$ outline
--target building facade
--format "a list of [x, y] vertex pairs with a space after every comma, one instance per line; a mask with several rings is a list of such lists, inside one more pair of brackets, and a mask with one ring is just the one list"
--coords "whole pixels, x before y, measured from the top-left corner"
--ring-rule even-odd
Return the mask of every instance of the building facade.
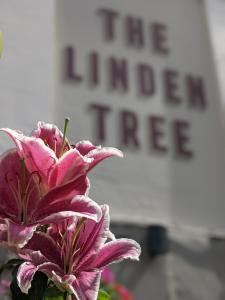
[[[121, 148], [125, 154], [125, 159], [107, 161], [91, 175], [94, 183], [89, 195], [98, 202], [110, 204], [113, 227], [118, 236], [128, 236], [141, 242], [143, 252], [140, 263], [124, 263], [114, 267], [119, 279], [134, 291], [134, 299], [225, 300], [225, 267], [223, 261], [225, 253], [225, 187], [224, 183], [225, 173], [223, 116], [210, 35], [206, 2], [197, 0], [143, 1], [125, 0], [118, 2], [103, 0], [28, 1], [2, 0], [0, 4], [0, 29], [3, 35], [3, 55], [0, 61], [0, 126], [18, 128], [28, 133], [35, 125], [38, 120], [53, 122], [62, 127], [65, 116], [71, 117], [69, 133], [71, 140], [89, 139], [96, 143]], [[8, 139], [1, 134], [1, 152], [8, 146]]]

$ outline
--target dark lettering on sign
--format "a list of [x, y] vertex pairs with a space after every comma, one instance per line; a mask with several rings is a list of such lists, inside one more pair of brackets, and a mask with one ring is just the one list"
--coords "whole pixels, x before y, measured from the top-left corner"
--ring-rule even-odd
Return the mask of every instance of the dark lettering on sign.
[[178, 80], [179, 75], [177, 71], [168, 69], [164, 71], [164, 86], [165, 98], [168, 103], [177, 105], [178, 104], [179, 104], [181, 100], [179, 95], [178, 92], [179, 89]]
[[[140, 117], [134, 110], [124, 110], [124, 109], [116, 111], [108, 106], [94, 103], [89, 105], [88, 110], [94, 111], [94, 126], [92, 126], [94, 130], [94, 136], [97, 142], [103, 142], [108, 143], [111, 136], [111, 132], [113, 129], [109, 126], [106, 131], [107, 124], [111, 124], [112, 118], [116, 121], [119, 116], [119, 129], [115, 124], [115, 129], [117, 130], [118, 142], [123, 149], [136, 150], [143, 150], [146, 142], [146, 139], [142, 141], [143, 136], [140, 127], [142, 125], [148, 138], [148, 148], [151, 155], [154, 154], [164, 155], [169, 154], [173, 157], [188, 160], [192, 159], [194, 156], [194, 152], [191, 148], [190, 129], [190, 125], [188, 121], [179, 119], [173, 120], [168, 120], [162, 115], [151, 114]], [[108, 121], [109, 113], [111, 113], [111, 117]]]
[[166, 145], [164, 144], [163, 143], [164, 132], [165, 120], [163, 117], [154, 115], [156, 116], [150, 116], [149, 119], [149, 127], [150, 135], [149, 133], [150, 141], [150, 148], [155, 151], [159, 153], [164, 153], [168, 151], [168, 149]]
[[125, 25], [126, 41], [128, 46], [133, 46], [138, 48], [142, 48], [144, 45], [144, 35], [143, 22], [141, 18], [131, 17], [133, 16], [127, 16], [125, 19]]
[[137, 149], [140, 146], [138, 138], [138, 120], [136, 115], [135, 112], [124, 110], [120, 112], [120, 116], [121, 140], [122, 145], [128, 147]]
[[112, 90], [116, 90], [120, 91], [125, 92], [128, 90], [128, 68], [127, 61], [124, 59], [118, 59], [114, 57], [110, 57], [108, 60], [109, 64], [109, 88]]
[[106, 42], [112, 42], [116, 40], [116, 34], [121, 32], [124, 34], [122, 36], [124, 44], [130, 48], [142, 49], [147, 45], [152, 52], [158, 54], [165, 56], [170, 54], [169, 44], [168, 29], [166, 25], [160, 22], [151, 22], [153, 23], [145, 22], [141, 17], [137, 16], [128, 15], [122, 16], [119, 12], [112, 9], [104, 8], [100, 8], [96, 13], [101, 17], [102, 21], [103, 39]]
[[[95, 49], [84, 49], [86, 58], [86, 65], [81, 63], [80, 58], [84, 53], [78, 53], [75, 47], [70, 45], [65, 48], [64, 57], [64, 76], [70, 84], [85, 86], [92, 88], [94, 92], [99, 91], [109, 93], [122, 93], [120, 100], [123, 105], [128, 104], [130, 109], [124, 108], [116, 112], [119, 119], [120, 128], [116, 130], [120, 144], [128, 149], [141, 150], [141, 147], [146, 146], [146, 141], [142, 141], [144, 130], [147, 134], [147, 146], [151, 153], [165, 154], [170, 153], [179, 158], [190, 159], [195, 156], [191, 143], [191, 129], [188, 121], [179, 119], [169, 120], [163, 115], [152, 114], [143, 116], [145, 104], [147, 115], [151, 108], [150, 103], [158, 101], [172, 108], [185, 108], [192, 112], [203, 112], [208, 108], [207, 95], [207, 90], [204, 79], [200, 74], [181, 73], [171, 67], [164, 68], [158, 63], [159, 55], [163, 58], [172, 54], [170, 47], [169, 30], [167, 25], [157, 20], [149, 22], [139, 16], [134, 16], [130, 14], [124, 15], [113, 9], [101, 7], [97, 12], [102, 32], [103, 40], [107, 51], [99, 52]], [[104, 104], [92, 103], [88, 107], [94, 118], [95, 126], [93, 126], [96, 140], [102, 143], [107, 142], [108, 132], [112, 129], [107, 127], [111, 122], [113, 107]], [[138, 61], [133, 55], [125, 56], [121, 46], [126, 50], [144, 54]], [[144, 59], [146, 47], [151, 51], [156, 60]], [[138, 95], [134, 112], [130, 108], [130, 100], [134, 101], [134, 95]], [[138, 113], [139, 107], [142, 113], [140, 118]], [[116, 49], [116, 56], [112, 55]], [[138, 101], [144, 97], [145, 101]]]
[[155, 85], [155, 79], [154, 72], [153, 68], [149, 65], [143, 64], [138, 64], [137, 67], [137, 80], [139, 89], [138, 91], [140, 96], [152, 96], [154, 95], [156, 90]]
[[115, 22], [119, 14], [117, 11], [110, 9], [104, 8], [102, 8], [98, 10], [98, 14], [102, 17], [103, 23], [102, 22], [103, 33], [104, 40], [108, 42], [114, 40], [115, 36]]
[[91, 85], [92, 86], [96, 86], [98, 85], [100, 80], [99, 76], [99, 54], [96, 52], [92, 52], [89, 56], [89, 65], [88, 63], [89, 69], [89, 81]]
[[100, 142], [105, 142], [106, 136], [106, 118], [107, 114], [111, 111], [111, 108], [109, 106], [97, 104], [95, 103], [96, 104], [92, 104], [87, 108], [95, 112], [96, 122], [96, 139]]
[[191, 108], [195, 108], [204, 109], [207, 107], [206, 95], [205, 90], [204, 83], [203, 79], [199, 77], [197, 78], [190, 75], [186, 76], [187, 91], [189, 98], [189, 105]]
[[188, 132], [190, 125], [187, 121], [179, 120], [175, 120], [173, 126], [174, 135], [175, 143], [175, 152], [178, 157], [184, 158], [188, 158], [188, 159], [192, 158], [193, 154], [193, 151], [188, 148], [188, 145], [190, 141], [190, 136], [189, 138]]
[[156, 52], [154, 53], [165, 54], [169, 54], [169, 49], [167, 44], [168, 42], [167, 32], [167, 28], [165, 24], [159, 23], [155, 23], [151, 25], [151, 27], [153, 50]]
[[82, 77], [77, 71], [76, 67], [77, 67], [76, 63], [76, 59], [75, 48], [71, 47], [67, 47], [65, 50], [65, 73], [66, 79], [67, 79], [74, 82], [74, 83], [78, 83], [82, 81]]

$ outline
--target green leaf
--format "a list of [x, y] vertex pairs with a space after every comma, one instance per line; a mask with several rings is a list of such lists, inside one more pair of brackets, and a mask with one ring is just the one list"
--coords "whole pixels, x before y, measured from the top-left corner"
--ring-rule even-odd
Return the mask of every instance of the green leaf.
[[17, 283], [17, 273], [19, 266], [17, 266], [13, 271], [12, 276], [13, 274], [13, 278], [10, 287], [12, 295], [12, 300], [43, 300], [44, 294], [47, 287], [47, 283], [48, 279], [46, 275], [45, 274], [41, 272], [37, 272], [34, 276], [33, 280], [32, 281], [31, 287], [29, 290], [28, 295], [21, 292], [21, 291]]
[[111, 300], [111, 299], [110, 295], [106, 292], [102, 290], [99, 290], [98, 296], [97, 300]]
[[63, 292], [62, 292], [58, 289], [55, 287], [50, 287], [52, 288], [47, 288], [45, 292], [44, 300], [64, 300], [64, 296]]

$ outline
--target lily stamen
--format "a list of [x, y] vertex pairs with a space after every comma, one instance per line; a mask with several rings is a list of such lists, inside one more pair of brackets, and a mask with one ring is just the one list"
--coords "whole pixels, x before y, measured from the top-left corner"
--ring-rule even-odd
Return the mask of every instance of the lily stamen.
[[18, 210], [19, 209], [21, 201], [21, 197], [20, 194], [19, 189], [16, 189], [16, 188], [12, 182], [13, 181], [8, 179], [8, 173], [5, 177], [5, 179], [13, 195], [15, 200], [16, 200], [18, 206]]

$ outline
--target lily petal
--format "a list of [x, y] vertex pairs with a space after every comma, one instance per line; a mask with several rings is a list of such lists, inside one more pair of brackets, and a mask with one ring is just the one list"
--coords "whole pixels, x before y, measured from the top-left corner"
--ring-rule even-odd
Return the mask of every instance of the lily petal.
[[[58, 127], [52, 124], [46, 123], [42, 121], [39, 121], [37, 125], [37, 129], [32, 132], [31, 136], [42, 139], [48, 146], [50, 148], [55, 152], [57, 157], [59, 157], [59, 155], [63, 140], [63, 136], [62, 132], [58, 129]], [[68, 145], [68, 141], [66, 141], [66, 145]]]
[[25, 159], [25, 163], [27, 168], [30, 173], [38, 172], [41, 177], [46, 184], [48, 179], [49, 173], [51, 169], [57, 160], [56, 156], [53, 150], [46, 146], [42, 139], [31, 137], [27, 137], [22, 134], [8, 128], [2, 128], [1, 130], [5, 132], [12, 138], [16, 145], [18, 149], [20, 156]]
[[109, 147], [105, 147], [103, 148], [99, 147], [89, 152], [86, 156], [86, 157], [91, 158], [93, 158], [93, 160], [89, 165], [88, 171], [89, 171], [99, 163], [103, 160], [107, 158], [112, 156], [123, 157], [123, 153], [119, 150], [115, 148]]
[[38, 210], [43, 208], [44, 207], [49, 206], [68, 198], [72, 199], [74, 197], [78, 195], [86, 195], [87, 191], [89, 190], [90, 184], [88, 179], [86, 176], [82, 176], [75, 180], [63, 185], [55, 188], [51, 190], [38, 202], [36, 207], [34, 208]]
[[4, 218], [12, 216], [18, 217], [18, 205], [16, 201], [15, 196], [10, 186], [11, 183], [16, 184], [18, 180], [17, 175], [19, 173], [20, 169], [19, 160], [19, 156], [16, 150], [12, 149], [2, 154], [0, 158], [0, 170], [1, 168], [0, 177], [0, 216], [4, 217]]
[[92, 259], [92, 257], [103, 245], [107, 239], [109, 235], [109, 223], [110, 225], [109, 209], [108, 205], [102, 205], [101, 208], [102, 212], [102, 216], [99, 222], [97, 223], [96, 223], [91, 220], [86, 220], [85, 226], [83, 229], [82, 234], [79, 239], [78, 244], [78, 248], [82, 246], [82, 252], [80, 256], [79, 262], [75, 269], [86, 269], [84, 268], [89, 266], [88, 265]]
[[76, 291], [77, 297], [78, 300], [95, 300], [97, 299], [101, 275], [99, 271], [94, 271], [90, 272], [80, 272], [75, 281], [74, 279], [73, 286], [74, 291]]
[[135, 260], [139, 260], [139, 258], [141, 251], [140, 245], [133, 240], [129, 239], [117, 239], [119, 240], [112, 241], [105, 244], [100, 250], [95, 260], [92, 264], [93, 269], [94, 268], [101, 268], [109, 264], [121, 261], [128, 258]]
[[94, 145], [89, 141], [84, 140], [79, 142], [75, 145], [75, 147], [81, 154], [81, 155], [85, 156], [86, 155], [91, 151], [97, 148], [95, 145]]
[[93, 159], [83, 157], [79, 152], [79, 151], [75, 149], [71, 149], [65, 153], [59, 160], [54, 167], [51, 172], [49, 180], [49, 186], [50, 188], [64, 183], [75, 179], [84, 174], [85, 174], [86, 169], [88, 168], [88, 162], [89, 164], [92, 160]]
[[76, 282], [76, 277], [73, 275], [66, 275], [62, 276], [58, 275], [55, 271], [52, 271], [52, 274], [51, 279], [56, 285], [60, 290], [69, 292], [70, 293], [74, 294], [77, 300], [80, 300], [76, 291], [73, 287], [73, 284], [75, 280]]
[[80, 196], [76, 196], [72, 199], [63, 199], [50, 205], [49, 204], [44, 207], [38, 210], [38, 214], [35, 219], [40, 223], [44, 224], [58, 221], [67, 218], [76, 216], [88, 218], [93, 220], [96, 222], [100, 220], [102, 212], [100, 206], [94, 201], [89, 198], [82, 195], [78, 195]]
[[23, 293], [28, 294], [28, 290], [30, 289], [33, 278], [38, 269], [39, 268], [32, 263], [30, 262], [23, 262], [25, 263], [21, 264], [18, 270], [17, 275], [17, 279], [18, 285]]
[[32, 240], [31, 238], [27, 244], [26, 243], [25, 249], [29, 249], [33, 251], [39, 251], [46, 257], [46, 261], [50, 261], [59, 265], [62, 265], [62, 262], [58, 248], [55, 247], [55, 242], [50, 236], [45, 234], [41, 232], [35, 232], [33, 235]]
[[49, 277], [51, 276], [53, 271], [56, 272], [61, 271], [59, 267], [55, 264], [46, 262], [42, 263], [43, 264], [36, 265], [31, 262], [23, 262], [25, 263], [21, 264], [18, 270], [17, 275], [17, 279], [18, 285], [23, 293], [28, 294], [28, 292], [31, 286], [32, 281], [34, 276], [37, 271], [40, 271], [44, 273]]
[[35, 231], [37, 226], [28, 226], [16, 223], [8, 219], [6, 219], [7, 228], [8, 232], [8, 244], [11, 246], [16, 245], [20, 248], [22, 248], [28, 241], [33, 235], [34, 231]]
[[82, 155], [87, 157], [88, 158], [92, 158], [93, 160], [89, 165], [88, 171], [89, 171], [96, 165], [103, 160], [107, 158], [112, 156], [123, 157], [123, 153], [119, 150], [115, 148], [111, 147], [108, 147], [94, 146], [91, 142], [87, 141], [79, 141], [75, 146], [76, 148]]

